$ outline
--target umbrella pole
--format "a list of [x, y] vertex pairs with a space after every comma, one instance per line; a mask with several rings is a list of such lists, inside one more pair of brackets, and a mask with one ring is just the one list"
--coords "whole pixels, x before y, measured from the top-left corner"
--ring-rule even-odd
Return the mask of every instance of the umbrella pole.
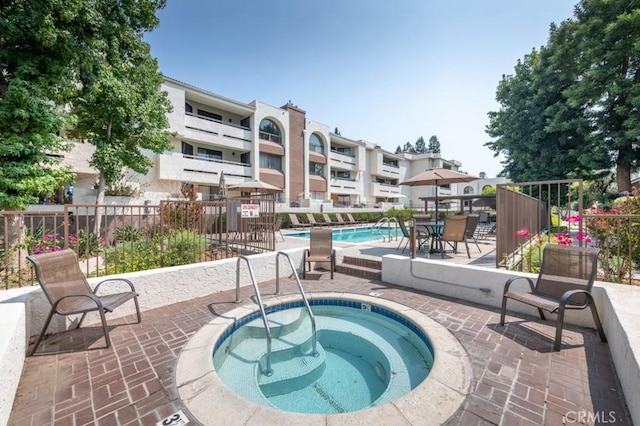
[[438, 221], [438, 184], [436, 179], [435, 192], [435, 222], [437, 225]]

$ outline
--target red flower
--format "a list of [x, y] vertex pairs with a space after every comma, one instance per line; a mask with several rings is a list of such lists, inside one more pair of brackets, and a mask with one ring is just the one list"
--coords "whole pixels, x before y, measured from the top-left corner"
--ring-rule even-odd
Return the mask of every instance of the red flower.
[[517, 237], [521, 237], [523, 238], [528, 236], [529, 235], [529, 231], [528, 228], [524, 227], [514, 233]]

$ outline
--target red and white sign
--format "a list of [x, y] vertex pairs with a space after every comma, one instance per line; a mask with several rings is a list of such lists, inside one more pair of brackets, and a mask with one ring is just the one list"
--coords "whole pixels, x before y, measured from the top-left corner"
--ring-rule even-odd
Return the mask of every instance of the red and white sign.
[[260, 205], [258, 204], [241, 204], [241, 217], [244, 218], [252, 218], [259, 217], [260, 213]]

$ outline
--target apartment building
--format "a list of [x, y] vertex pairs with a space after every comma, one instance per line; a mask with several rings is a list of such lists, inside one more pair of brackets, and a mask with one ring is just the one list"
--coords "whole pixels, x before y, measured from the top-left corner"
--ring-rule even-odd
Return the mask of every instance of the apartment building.
[[[359, 207], [424, 206], [419, 197], [435, 195], [435, 187], [407, 187], [399, 184], [419, 172], [432, 167], [460, 168], [461, 164], [454, 160], [443, 160], [439, 154], [394, 154], [371, 142], [353, 139], [331, 132], [329, 126], [308, 118], [306, 111], [289, 101], [280, 108], [256, 101], [246, 104], [170, 78], [166, 77], [162, 87], [173, 105], [173, 110], [168, 116], [170, 129], [175, 135], [172, 140], [172, 150], [161, 154], [148, 153], [155, 166], [145, 175], [126, 174], [127, 183], [139, 187], [136, 195], [112, 200], [113, 204], [140, 204], [144, 202], [155, 204], [163, 199], [179, 197], [183, 188], [194, 186], [203, 200], [216, 199], [222, 171], [227, 187], [255, 179], [277, 186], [283, 190], [277, 196], [277, 208], [302, 207], [317, 209], [324, 207]], [[84, 167], [75, 184], [73, 203], [95, 203], [95, 176]], [[79, 169], [79, 159], [90, 156], [91, 145], [78, 142], [72, 152], [65, 155], [66, 164]], [[457, 193], [456, 185], [439, 188], [439, 195], [452, 195]], [[228, 195], [241, 195], [232, 191]]]

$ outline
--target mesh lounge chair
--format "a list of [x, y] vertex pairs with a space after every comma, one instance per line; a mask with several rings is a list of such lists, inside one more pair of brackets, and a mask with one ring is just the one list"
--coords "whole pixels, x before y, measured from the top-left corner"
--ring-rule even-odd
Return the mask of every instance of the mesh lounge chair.
[[444, 247], [444, 243], [448, 244], [453, 248], [453, 252], [457, 254], [457, 247], [458, 243], [464, 243], [467, 251], [468, 258], [470, 258], [470, 252], [467, 241], [467, 224], [468, 216], [462, 215], [451, 215], [445, 217], [443, 230], [440, 239], [442, 257], [444, 257], [445, 252]]
[[[402, 217], [396, 217], [397, 220], [403, 234], [403, 235], [396, 250], [398, 250], [400, 246], [405, 238], [407, 240], [403, 248], [402, 252], [403, 254], [411, 240], [411, 233], [407, 227]], [[429, 239], [429, 233], [423, 228], [425, 227], [420, 228], [416, 227], [416, 238], [418, 245], [418, 251], [423, 247], [423, 244], [427, 243]]]
[[283, 242], [285, 241], [284, 235], [282, 234], [281, 229], [283, 221], [283, 220], [282, 216], [278, 216], [275, 223], [274, 228], [274, 235], [275, 237], [275, 233], [279, 233], [281, 237]]
[[335, 222], [331, 220], [330, 216], [326, 213], [323, 213], [322, 216], [327, 226], [339, 225], [339, 222]]
[[345, 221], [341, 214], [342, 213], [336, 213], [336, 218], [338, 222], [336, 222], [340, 225], [346, 226], [354, 224], [356, 224], [350, 221]]
[[307, 265], [311, 271], [311, 262], [330, 262], [331, 280], [334, 276], [335, 262], [335, 251], [332, 246], [332, 229], [326, 229], [312, 228], [310, 231], [310, 247], [306, 249], [303, 255], [303, 278], [306, 278]]
[[318, 227], [322, 226], [326, 226], [329, 224], [324, 223], [320, 223], [316, 221], [313, 213], [307, 213], [306, 215], [308, 220], [311, 225], [311, 226], [315, 227], [318, 226]]
[[[501, 312], [500, 324], [504, 325], [505, 319], [507, 299], [512, 299], [536, 307], [540, 316], [544, 320], [544, 311], [557, 314], [554, 350], [560, 351], [565, 309], [583, 309], [590, 307], [595, 324], [602, 341], [607, 342], [591, 293], [591, 289], [597, 273], [597, 259], [600, 249], [547, 244], [544, 249], [542, 265], [535, 285], [529, 277], [511, 277], [505, 284]], [[510, 290], [510, 285], [518, 279], [526, 279], [530, 288], [530, 292], [518, 292]]]
[[[80, 268], [75, 252], [69, 249], [26, 257], [34, 265], [37, 279], [46, 297], [52, 306], [41, 332], [30, 354], [35, 353], [47, 329], [54, 314], [67, 315], [83, 314], [75, 328], [79, 328], [88, 312], [97, 311], [100, 315], [107, 349], [110, 345], [110, 341], [104, 312], [111, 312], [120, 305], [132, 299], [134, 300], [137, 316], [137, 323], [142, 322], [137, 297], [133, 283], [128, 280], [120, 278], [113, 278], [102, 281], [92, 290]], [[130, 286], [130, 291], [98, 296], [97, 293], [101, 285], [106, 282], [122, 282]]]
[[296, 214], [290, 213], [289, 216], [290, 221], [294, 228], [303, 228], [312, 226], [312, 224], [308, 223], [301, 223], [298, 219]]
[[346, 214], [348, 218], [351, 222], [353, 224], [358, 224], [365, 223], [365, 221], [359, 221], [355, 220], [352, 214], [350, 213], [346, 213]]

